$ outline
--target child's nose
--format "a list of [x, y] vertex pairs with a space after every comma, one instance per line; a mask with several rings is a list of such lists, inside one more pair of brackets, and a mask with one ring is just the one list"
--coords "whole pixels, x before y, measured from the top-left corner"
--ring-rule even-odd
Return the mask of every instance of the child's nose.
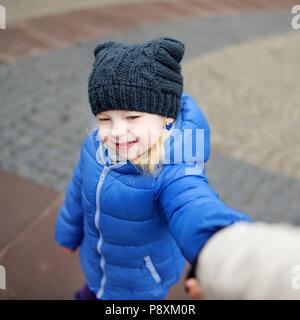
[[113, 124], [113, 126], [110, 133], [113, 139], [116, 140], [124, 140], [124, 136], [126, 139], [127, 133], [127, 125], [124, 121], [123, 123], [117, 122], [119, 123]]

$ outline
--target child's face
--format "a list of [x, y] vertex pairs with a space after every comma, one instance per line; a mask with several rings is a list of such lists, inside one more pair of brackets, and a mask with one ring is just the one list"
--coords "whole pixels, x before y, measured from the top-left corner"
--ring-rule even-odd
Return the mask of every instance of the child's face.
[[118, 154], [121, 158], [129, 160], [129, 161], [134, 159], [148, 150], [156, 143], [159, 138], [166, 123], [174, 122], [174, 119], [164, 117], [154, 114], [143, 112], [123, 110], [109, 110], [97, 114], [96, 116], [98, 120], [100, 137], [103, 142], [109, 149]]

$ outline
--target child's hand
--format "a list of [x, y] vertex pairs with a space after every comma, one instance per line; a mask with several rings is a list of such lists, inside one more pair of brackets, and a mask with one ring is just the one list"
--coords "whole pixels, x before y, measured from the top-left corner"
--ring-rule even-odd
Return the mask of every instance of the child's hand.
[[75, 249], [71, 249], [64, 247], [62, 248], [69, 253], [73, 253], [77, 250]]
[[190, 278], [186, 280], [185, 281], [185, 289], [188, 296], [192, 299], [202, 299], [203, 297], [203, 292], [196, 278]]

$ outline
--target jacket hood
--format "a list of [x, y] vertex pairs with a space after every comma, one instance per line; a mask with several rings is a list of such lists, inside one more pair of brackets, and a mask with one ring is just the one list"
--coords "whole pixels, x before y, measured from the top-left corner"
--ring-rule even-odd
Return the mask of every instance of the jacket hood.
[[[172, 164], [189, 163], [194, 164], [195, 162], [203, 164], [210, 158], [210, 129], [206, 118], [195, 100], [183, 91], [181, 98], [181, 109], [176, 119], [176, 124], [171, 129], [170, 134], [165, 141], [165, 155], [163, 163], [166, 164]], [[98, 127], [94, 130], [95, 139], [98, 143], [96, 155], [97, 161], [102, 165], [120, 167], [126, 165], [126, 168], [133, 167], [137, 167], [129, 161], [120, 162], [116, 164], [112, 162], [107, 148], [100, 139]]]

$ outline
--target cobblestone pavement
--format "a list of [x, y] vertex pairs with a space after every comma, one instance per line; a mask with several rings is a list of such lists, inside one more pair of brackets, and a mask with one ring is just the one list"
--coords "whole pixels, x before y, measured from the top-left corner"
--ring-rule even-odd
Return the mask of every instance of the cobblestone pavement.
[[[68, 12], [72, 10], [84, 9], [88, 8], [103, 7], [107, 6], [133, 3], [134, 4], [142, 1], [138, 0], [84, 0], [86, 1], [78, 0], [53, 0], [49, 1], [33, 0], [2, 0], [1, 3], [6, 9], [8, 13], [8, 17], [9, 21], [13, 23], [17, 21], [22, 21], [25, 19], [34, 18], [51, 14], [59, 14], [63, 12]], [[151, 1], [152, 0], [142, 0], [143, 3]]]
[[[186, 52], [182, 63], [185, 82], [184, 90], [195, 98], [208, 118], [211, 128], [212, 155], [207, 165], [208, 176], [212, 185], [227, 205], [245, 212], [257, 219], [272, 222], [284, 221], [300, 225], [299, 179], [300, 175], [298, 138], [299, 96], [297, 85], [299, 76], [299, 33], [291, 29], [290, 1], [250, 1], [246, 10], [239, 0], [225, 1], [186, 1], [186, 11], [180, 1], [170, 1], [170, 14], [158, 14], [158, 2], [148, 1], [148, 14], [134, 22], [117, 16], [102, 35], [95, 38], [95, 28], [79, 35], [71, 31], [57, 32], [54, 22], [74, 19], [73, 11], [68, 12], [68, 1], [64, 1], [66, 13], [57, 14], [53, 7], [47, 11], [55, 16], [22, 20], [22, 15], [16, 11], [11, 33], [5, 39], [0, 29], [0, 40], [8, 46], [0, 48], [0, 95], [1, 99], [0, 116], [0, 168], [3, 172], [1, 189], [13, 191], [15, 187], [23, 184], [19, 192], [21, 200], [24, 188], [32, 190], [29, 204], [24, 209], [22, 220], [19, 206], [13, 207], [9, 204], [7, 193], [1, 191], [1, 202], [8, 202], [5, 212], [11, 211], [12, 221], [0, 240], [0, 264], [14, 266], [24, 259], [24, 252], [31, 256], [42, 244], [50, 249], [33, 258], [27, 269], [18, 275], [15, 267], [10, 269], [15, 274], [10, 276], [12, 285], [6, 296], [13, 297], [67, 298], [82, 280], [73, 258], [67, 259], [56, 250], [52, 242], [52, 230], [57, 207], [79, 154], [79, 147], [84, 136], [95, 124], [87, 99], [87, 81], [93, 59], [92, 50], [101, 41], [112, 40], [126, 42], [139, 42], [163, 35], [174, 36], [186, 43]], [[49, 284], [45, 278], [50, 272], [58, 274], [58, 278], [66, 276], [66, 287], [59, 286], [57, 280], [45, 294], [41, 287]], [[138, 12], [140, 4], [131, 1], [126, 10], [126, 1], [118, 1], [126, 17], [127, 12]], [[35, 283], [42, 283], [39, 289], [21, 281], [25, 271], [35, 275]], [[90, 13], [76, 1], [81, 9], [75, 13], [76, 18], [81, 16], [87, 21]], [[169, 296], [183, 298], [185, 293], [177, 286]], [[65, 264], [72, 272], [67, 276], [62, 271]], [[113, 15], [115, 8], [102, 6]], [[11, 181], [10, 174], [16, 181], [7, 187], [6, 181]], [[36, 196], [40, 199], [39, 203], [32, 201]], [[125, 28], [126, 21], [130, 21], [129, 28]], [[101, 13], [102, 8], [98, 8], [96, 16]], [[36, 11], [35, 16], [45, 13]], [[25, 38], [18, 42], [24, 32]], [[42, 27], [35, 30], [33, 25]], [[4, 213], [1, 209], [1, 220]], [[24, 13], [24, 18], [30, 17]]]
[[[184, 73], [187, 79], [194, 79], [187, 82], [186, 89], [199, 103], [209, 120], [212, 132], [212, 148], [217, 151], [216, 162], [221, 163], [217, 158], [222, 156], [225, 162], [216, 170], [215, 161], [209, 164], [209, 172], [213, 182], [230, 204], [251, 213], [259, 219], [272, 222], [285, 220], [296, 224], [300, 223], [299, 206], [300, 150], [299, 143], [300, 97], [297, 78], [300, 72], [300, 33], [290, 31], [290, 33], [252, 40], [232, 46], [189, 60], [184, 66]], [[224, 164], [234, 160], [235, 164], [232, 169]]]

